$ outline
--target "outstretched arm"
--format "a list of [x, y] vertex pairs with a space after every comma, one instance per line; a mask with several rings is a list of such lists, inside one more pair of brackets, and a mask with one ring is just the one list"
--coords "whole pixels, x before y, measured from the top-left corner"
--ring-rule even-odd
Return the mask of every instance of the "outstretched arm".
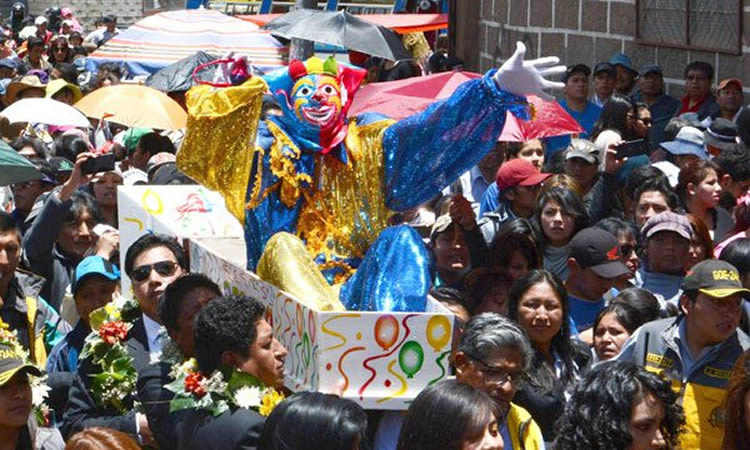
[[560, 61], [555, 56], [524, 62], [525, 46], [519, 42], [515, 52], [499, 69], [488, 72], [484, 77], [464, 83], [447, 99], [435, 103], [423, 112], [398, 122], [387, 129], [384, 136], [383, 147], [385, 161], [386, 201], [388, 207], [397, 211], [403, 211], [416, 206], [428, 200], [474, 165], [493, 147], [503, 128], [508, 111], [522, 119], [530, 118], [525, 94], [533, 94], [551, 99], [542, 89], [562, 87], [562, 83], [548, 81], [543, 77], [564, 72], [564, 66], [555, 66]]

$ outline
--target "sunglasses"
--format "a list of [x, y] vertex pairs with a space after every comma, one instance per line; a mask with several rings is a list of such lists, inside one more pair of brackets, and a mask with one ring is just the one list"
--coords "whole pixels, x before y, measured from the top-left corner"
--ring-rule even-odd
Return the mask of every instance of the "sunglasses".
[[623, 256], [629, 256], [634, 251], [637, 255], [641, 250], [640, 246], [636, 246], [628, 244], [625, 244], [620, 246], [620, 255]]
[[157, 274], [164, 277], [170, 276], [174, 274], [177, 267], [177, 263], [170, 261], [163, 261], [152, 264], [147, 264], [134, 268], [132, 272], [132, 279], [137, 282], [141, 282], [147, 279], [150, 275], [152, 270], [156, 271]]

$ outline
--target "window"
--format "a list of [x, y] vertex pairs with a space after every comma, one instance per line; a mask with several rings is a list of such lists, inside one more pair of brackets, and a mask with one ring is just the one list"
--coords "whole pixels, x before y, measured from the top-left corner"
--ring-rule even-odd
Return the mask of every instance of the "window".
[[636, 42], [640, 44], [691, 49], [734, 54], [742, 54], [742, 0], [636, 0], [637, 15], [636, 30]]

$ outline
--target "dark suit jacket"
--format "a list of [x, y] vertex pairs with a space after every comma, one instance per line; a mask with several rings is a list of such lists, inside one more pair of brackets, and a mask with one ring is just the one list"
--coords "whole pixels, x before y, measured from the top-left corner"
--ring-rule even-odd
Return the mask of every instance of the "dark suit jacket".
[[234, 411], [228, 411], [216, 417], [212, 416], [210, 412], [203, 410], [182, 410], [178, 447], [181, 450], [256, 450], [265, 421], [265, 417], [261, 416], [258, 412], [248, 409], [238, 409]]
[[175, 394], [163, 387], [174, 380], [168, 376], [172, 366], [167, 363], [159, 362], [148, 366], [139, 372], [137, 384], [137, 391], [138, 397], [145, 410], [150, 428], [161, 450], [178, 449], [178, 437], [182, 434], [181, 430], [182, 416], [179, 412], [170, 415], [169, 411], [170, 403]]
[[[86, 428], [95, 426], [111, 428], [136, 436], [137, 432], [135, 417], [135, 410], [123, 415], [113, 408], [102, 408], [96, 405], [89, 391], [91, 384], [91, 377], [98, 372], [99, 368], [88, 359], [79, 360], [78, 374], [74, 379], [68, 393], [68, 402], [62, 425], [60, 428], [63, 435], [66, 439], [73, 434]], [[150, 363], [150, 355], [147, 336], [142, 318], [138, 318], [129, 332], [125, 345], [128, 352], [133, 359], [135, 368], [138, 372]], [[130, 404], [135, 400], [135, 391], [125, 401]]]

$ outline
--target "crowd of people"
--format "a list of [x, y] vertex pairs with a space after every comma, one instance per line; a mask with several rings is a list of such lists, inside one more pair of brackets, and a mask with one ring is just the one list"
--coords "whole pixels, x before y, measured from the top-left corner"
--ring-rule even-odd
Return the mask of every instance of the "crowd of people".
[[[637, 71], [627, 55], [619, 53], [591, 69], [584, 64], [570, 64], [562, 75], [563, 95], [557, 101], [585, 130], [576, 135], [497, 143], [479, 162], [428, 202], [390, 216], [389, 225], [407, 225], [420, 234], [431, 261], [431, 296], [456, 315], [450, 377], [425, 388], [405, 411], [366, 411], [339, 392], [288, 392], [284, 386], [285, 347], [274, 337], [264, 304], [252, 297], [225, 294], [213, 279], [189, 271], [187, 254], [175, 236], [144, 234], [127, 248], [119, 248], [117, 187], [133, 185], [196, 184], [175, 165], [183, 133], [107, 124], [84, 130], [68, 127], [19, 127], [0, 120], [1, 137], [32, 163], [42, 178], [2, 187], [0, 202], [0, 449], [134, 449], [138, 448], [197, 449], [633, 449], [664, 448], [737, 450], [750, 448], [750, 310], [745, 300], [750, 292], [750, 111], [744, 107], [743, 86], [738, 79], [715, 80], [712, 65], [698, 60], [685, 66], [685, 96], [680, 100], [665, 93], [661, 68], [650, 64]], [[83, 67], [86, 54], [117, 34], [116, 17], [105, 17], [86, 35], [68, 8], [29, 18], [19, 2], [3, 35], [0, 79], [5, 107], [22, 98], [46, 96], [72, 105], [90, 90], [120, 82], [119, 68], [104, 66], [88, 81]], [[369, 61], [375, 80], [422, 74], [413, 60], [402, 65]], [[111, 151], [118, 161], [114, 170], [90, 174], [83, 171], [88, 159]], [[461, 62], [437, 53], [425, 61], [425, 71], [450, 70]], [[268, 95], [261, 109], [264, 117], [282, 112]], [[119, 289], [123, 273], [132, 281], [132, 294]]]

